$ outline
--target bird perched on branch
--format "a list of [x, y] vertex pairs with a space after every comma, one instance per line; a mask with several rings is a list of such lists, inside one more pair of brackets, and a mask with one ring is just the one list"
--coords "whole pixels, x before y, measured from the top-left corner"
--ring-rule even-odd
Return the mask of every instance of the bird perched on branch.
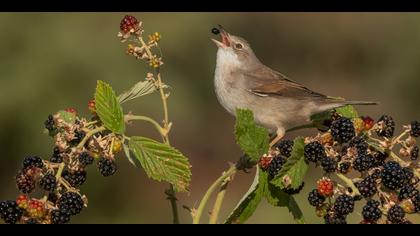
[[287, 130], [306, 125], [311, 123], [310, 117], [315, 114], [321, 113], [329, 110], [347, 105], [373, 105], [378, 103], [367, 101], [349, 101], [339, 98], [330, 97], [311, 90], [304, 86], [290, 79], [284, 75], [266, 66], [258, 59], [247, 41], [240, 37], [229, 34], [221, 25], [211, 31], [215, 34], [219, 34], [221, 38], [220, 41], [212, 39], [216, 44], [218, 48], [215, 75], [215, 90], [219, 101], [226, 110], [234, 116], [237, 108], [245, 109], [249, 109], [253, 112], [255, 121], [276, 135], [269, 145], [272, 146], [278, 142], [284, 135]]

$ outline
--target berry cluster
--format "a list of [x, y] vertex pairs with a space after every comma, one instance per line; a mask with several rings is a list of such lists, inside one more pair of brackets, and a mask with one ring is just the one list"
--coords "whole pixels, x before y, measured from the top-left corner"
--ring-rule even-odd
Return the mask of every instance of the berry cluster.
[[[86, 197], [80, 194], [79, 188], [87, 181], [87, 168], [96, 161], [99, 172], [104, 176], [111, 176], [118, 170], [115, 161], [115, 155], [122, 150], [122, 142], [120, 137], [102, 128], [102, 124], [95, 113], [94, 102], [90, 101], [88, 109], [93, 112], [93, 118], [89, 120], [78, 117], [76, 109], [68, 109], [49, 116], [45, 123], [48, 133], [54, 140], [54, 147], [50, 160], [44, 160], [37, 156], [28, 156], [24, 158], [21, 169], [16, 176], [16, 185], [21, 194], [15, 201], [11, 200], [0, 202], [0, 215], [5, 223], [46, 224], [59, 224], [68, 223], [71, 217], [80, 213], [87, 203]], [[30, 194], [36, 194], [41, 192], [45, 196], [39, 199], [30, 197]], [[96, 134], [93, 130], [99, 130]]]
[[[363, 217], [362, 224], [390, 223], [397, 224], [410, 223], [406, 218], [407, 214], [420, 214], [419, 166], [417, 162], [419, 151], [415, 138], [420, 137], [420, 123], [414, 120], [411, 124], [403, 127], [403, 133], [394, 136], [396, 129], [393, 117], [386, 115], [381, 116], [376, 122], [371, 117], [347, 118], [333, 111], [330, 119], [324, 122], [329, 128], [322, 130], [317, 136], [305, 138], [304, 157], [307, 163], [312, 163], [322, 168], [324, 175], [317, 183], [317, 187], [309, 192], [307, 199], [310, 205], [316, 208], [317, 215], [323, 218], [326, 224], [342, 224], [347, 223], [347, 216], [354, 211], [356, 203], [366, 201], [361, 213]], [[283, 140], [276, 145], [274, 151], [270, 151], [271, 155], [262, 157], [259, 163], [263, 170], [267, 170], [269, 178], [276, 176], [293, 151], [293, 141]]]

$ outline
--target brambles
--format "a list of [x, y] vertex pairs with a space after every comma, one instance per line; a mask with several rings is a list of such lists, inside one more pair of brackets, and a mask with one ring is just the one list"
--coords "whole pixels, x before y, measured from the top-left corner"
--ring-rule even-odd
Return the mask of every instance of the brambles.
[[402, 187], [406, 178], [406, 174], [399, 164], [395, 161], [389, 161], [383, 166], [383, 170], [381, 174], [381, 177], [383, 185], [388, 188], [392, 190], [396, 190]]
[[8, 201], [4, 201], [0, 202], [0, 216], [4, 221], [6, 223], [10, 224], [14, 224], [19, 221], [22, 216], [23, 212], [17, 205], [15, 201], [7, 200]]
[[46, 174], [40, 181], [40, 186], [44, 189], [42, 190], [49, 191], [54, 191], [57, 185], [57, 182], [55, 176], [51, 174]]
[[311, 162], [316, 162], [320, 160], [325, 157], [326, 157], [325, 150], [321, 143], [317, 141], [313, 142], [312, 142], [306, 145], [304, 151], [304, 155], [306, 159], [307, 160]]
[[334, 204], [333, 205], [333, 209], [336, 214], [343, 216], [345, 216], [353, 212], [354, 208], [354, 201], [353, 197], [345, 194], [338, 196]]
[[395, 127], [395, 123], [392, 117], [385, 115], [384, 115], [380, 117], [377, 123], [377, 127], [376, 131], [377, 135], [382, 137], [391, 138], [394, 134]]
[[285, 156], [286, 157], [290, 157], [291, 153], [293, 149], [293, 144], [295, 143], [291, 140], [281, 140], [280, 142], [276, 144], [276, 146], [278, 149], [281, 155]]
[[388, 210], [387, 215], [387, 219], [392, 223], [396, 224], [401, 223], [404, 221], [405, 213], [403, 209], [399, 206], [398, 205], [394, 205]]
[[331, 133], [335, 141], [339, 142], [340, 143], [345, 143], [351, 140], [355, 135], [355, 129], [351, 120], [345, 117], [342, 117], [332, 122], [331, 127]]
[[382, 212], [379, 208], [380, 204], [380, 202], [375, 200], [369, 200], [365, 206], [364, 206], [362, 211], [363, 219], [367, 221], [372, 223], [376, 223], [381, 217], [382, 216]]
[[318, 190], [316, 189], [314, 189], [309, 193], [308, 200], [310, 204], [311, 205], [317, 207], [322, 206], [326, 198], [320, 194]]
[[410, 127], [410, 135], [417, 138], [418, 137], [420, 136], [420, 122], [416, 121], [412, 121]]
[[326, 177], [321, 178], [323, 179], [318, 180], [317, 185], [317, 189], [319, 193], [320, 194], [325, 197], [329, 197], [333, 195], [334, 188], [334, 184], [332, 180]]
[[98, 168], [101, 174], [105, 177], [107, 177], [113, 175], [117, 170], [117, 166], [115, 162], [111, 160], [107, 159], [103, 157], [102, 156], [98, 162]]

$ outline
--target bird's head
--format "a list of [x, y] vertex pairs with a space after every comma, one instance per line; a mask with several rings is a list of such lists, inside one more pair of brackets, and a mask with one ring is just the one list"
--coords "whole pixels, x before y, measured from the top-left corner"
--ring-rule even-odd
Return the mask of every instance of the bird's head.
[[216, 44], [218, 48], [218, 53], [217, 60], [221, 60], [225, 63], [228, 63], [232, 66], [242, 70], [251, 69], [259, 64], [260, 62], [254, 53], [248, 42], [244, 39], [238, 36], [235, 36], [228, 33], [220, 24], [219, 27], [213, 29], [213, 33], [220, 34], [221, 39], [220, 41], [212, 39]]

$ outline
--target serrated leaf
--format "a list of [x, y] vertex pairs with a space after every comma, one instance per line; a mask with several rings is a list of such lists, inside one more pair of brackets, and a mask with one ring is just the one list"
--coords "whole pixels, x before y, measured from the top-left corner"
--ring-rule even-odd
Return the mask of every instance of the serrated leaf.
[[[291, 155], [283, 166], [279, 173], [272, 179], [271, 183], [282, 188], [289, 188], [297, 189], [302, 183], [305, 175], [308, 169], [308, 165], [304, 158], [304, 139], [301, 137], [297, 137], [294, 141], [293, 149]], [[288, 177], [290, 181], [290, 186], [286, 186], [283, 180], [285, 176], [289, 176]]]
[[173, 184], [176, 191], [189, 191], [189, 186], [191, 178], [191, 173], [189, 161], [181, 152], [170, 146], [145, 137], [131, 137], [129, 143], [130, 150], [135, 156], [137, 160], [138, 160], [148, 176], [153, 179], [159, 181], [165, 181]]
[[257, 170], [252, 184], [247, 192], [239, 202], [225, 222], [225, 224], [241, 224], [251, 217], [257, 208], [262, 199], [264, 195], [264, 187], [268, 179], [264, 178], [260, 179], [260, 175], [261, 171], [257, 165]]
[[76, 115], [74, 113], [65, 111], [66, 110], [62, 110], [58, 111], [58, 113], [59, 114], [61, 119], [63, 119], [66, 123], [73, 124], [74, 124], [76, 119]]
[[120, 104], [122, 104], [126, 102], [151, 93], [155, 92], [157, 89], [154, 82], [151, 80], [145, 80], [137, 83], [129, 90], [125, 92], [118, 96], [118, 100]]
[[104, 82], [99, 80], [97, 83], [97, 87], [95, 93], [95, 100], [96, 112], [100, 118], [105, 127], [111, 131], [118, 134], [123, 134], [125, 130], [125, 126], [123, 113], [122, 108], [115, 94], [115, 93], [110, 85]]
[[350, 118], [351, 119], [360, 117], [359, 116], [357, 110], [351, 105], [346, 105], [346, 106], [338, 108], [335, 109], [337, 113], [344, 117]]
[[248, 110], [240, 109], [236, 109], [236, 118], [235, 133], [237, 142], [241, 148], [250, 158], [254, 160], [258, 160], [262, 155], [268, 151], [269, 147], [269, 138], [267, 130], [259, 126], [255, 123], [252, 111]]
[[140, 167], [140, 164], [138, 160], [133, 157], [133, 155], [131, 155], [131, 152], [128, 145], [124, 143], [123, 145], [123, 149], [127, 159], [128, 159], [131, 164], [137, 167]]
[[289, 211], [292, 215], [293, 216], [295, 221], [299, 224], [304, 224], [305, 222], [304, 218], [303, 213], [297, 203], [294, 197], [292, 196], [288, 196], [290, 197], [289, 200], [288, 206], [287, 206]]

